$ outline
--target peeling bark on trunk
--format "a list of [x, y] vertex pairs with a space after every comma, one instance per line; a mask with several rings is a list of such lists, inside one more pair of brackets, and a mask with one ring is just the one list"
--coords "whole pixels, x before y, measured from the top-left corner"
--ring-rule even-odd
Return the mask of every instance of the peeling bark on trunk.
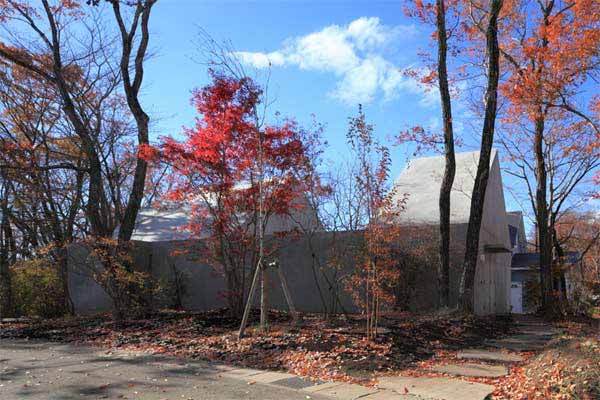
[[471, 201], [469, 220], [466, 239], [466, 249], [460, 286], [459, 303], [461, 310], [471, 313], [474, 311], [474, 292], [476, 269], [479, 251], [479, 237], [486, 191], [489, 175], [491, 154], [494, 138], [495, 122], [497, 110], [497, 93], [499, 77], [499, 51], [497, 26], [498, 16], [503, 4], [503, 0], [491, 0], [488, 24], [486, 31], [486, 50], [488, 61], [487, 75], [488, 79], [485, 97], [485, 110], [479, 159]]
[[443, 118], [444, 141], [445, 168], [440, 190], [439, 201], [440, 223], [440, 231], [438, 277], [439, 307], [447, 307], [449, 303], [450, 233], [450, 210], [451, 192], [455, 176], [456, 169], [451, 104], [447, 72], [447, 38], [445, 14], [446, 14], [444, 0], [437, 0], [437, 17], [436, 21], [438, 36], [438, 76]]

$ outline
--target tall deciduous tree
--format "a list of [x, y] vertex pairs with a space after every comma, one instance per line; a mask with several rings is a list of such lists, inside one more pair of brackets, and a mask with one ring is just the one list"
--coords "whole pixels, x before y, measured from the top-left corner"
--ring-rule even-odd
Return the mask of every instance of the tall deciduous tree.
[[600, 294], [600, 218], [595, 212], [585, 212], [583, 213], [572, 211], [563, 215], [555, 227], [555, 239], [561, 247], [568, 251], [574, 251], [578, 252], [582, 267], [581, 276], [575, 278], [576, 279], [580, 278], [586, 289], [590, 290], [593, 294]]
[[[416, 127], [400, 135], [400, 140], [418, 142], [418, 150], [442, 146], [445, 158], [445, 168], [439, 196], [440, 227], [439, 263], [438, 274], [441, 306], [447, 305], [449, 296], [450, 198], [455, 172], [454, 139], [451, 94], [447, 55], [450, 48], [451, 54], [460, 55], [465, 58], [456, 70], [456, 77], [464, 77], [472, 73], [480, 75], [479, 71], [471, 72], [472, 69], [480, 70], [481, 65], [485, 65], [486, 88], [484, 98], [485, 110], [483, 120], [479, 162], [471, 201], [469, 225], [467, 233], [466, 249], [460, 288], [460, 307], [467, 311], [473, 311], [473, 291], [477, 258], [479, 250], [479, 234], [488, 176], [490, 158], [494, 135], [497, 104], [497, 91], [499, 76], [497, 25], [503, 1], [462, 0], [426, 2], [420, 0], [412, 2], [411, 7], [406, 8], [407, 13], [435, 27], [434, 37], [437, 49], [437, 60], [429, 62], [429, 73], [412, 72], [413, 76], [422, 76], [422, 84], [439, 88], [442, 108], [443, 136], [435, 132], [427, 132], [423, 127]], [[451, 12], [453, 20], [449, 28], [446, 19]], [[449, 46], [448, 41], [453, 36], [456, 43]], [[480, 27], [484, 35], [477, 35]]]
[[[149, 22], [152, 8], [157, 0], [138, 0], [128, 4], [135, 10], [130, 25], [127, 26], [121, 11], [121, 5], [119, 0], [107, 0], [112, 4], [113, 11], [121, 36], [121, 46], [122, 50], [120, 66], [123, 88], [128, 106], [136, 122], [138, 145], [143, 146], [149, 144], [149, 125], [150, 119], [144, 110], [139, 100], [139, 93], [143, 82], [144, 70], [144, 63], [147, 53], [149, 41]], [[137, 157], [135, 170], [130, 194], [121, 221], [119, 232], [119, 240], [129, 241], [135, 226], [136, 219], [144, 194], [147, 170], [147, 162], [141, 157]]]
[[559, 308], [553, 306], [556, 301], [554, 279], [552, 272], [553, 252], [557, 244], [554, 238], [555, 225], [564, 211], [577, 202], [572, 199], [598, 167], [598, 140], [600, 136], [598, 108], [598, 98], [594, 90], [594, 82], [588, 84], [589, 80], [598, 74], [600, 63], [600, 3], [581, 0], [558, 0], [528, 1], [511, 1], [510, 16], [503, 20], [501, 27], [501, 52], [506, 76], [500, 90], [506, 103], [503, 118], [506, 134], [501, 137], [513, 160], [514, 174], [525, 181], [535, 217], [540, 256], [540, 272], [543, 308], [551, 314]]
[[436, 22], [438, 49], [437, 69], [442, 111], [444, 138], [444, 145], [445, 167], [440, 190], [439, 200], [440, 222], [440, 239], [439, 252], [440, 262], [438, 275], [441, 307], [448, 307], [450, 285], [449, 281], [450, 259], [450, 211], [451, 207], [450, 198], [456, 170], [452, 116], [451, 99], [448, 80], [447, 63], [447, 57], [448, 47], [447, 42], [446, 9], [445, 0], [436, 0]]
[[[116, 62], [121, 68], [114, 68], [114, 42], [97, 21], [86, 23], [87, 19], [100, 18], [93, 9], [86, 9], [83, 1], [58, 1], [42, 0], [40, 4], [17, 0], [7, 0], [0, 12], [0, 20], [4, 21], [0, 44], [0, 57], [5, 64], [25, 70], [41, 85], [49, 87], [59, 100], [61, 108], [69, 122], [85, 155], [87, 189], [85, 199], [85, 207], [91, 234], [98, 237], [110, 237], [117, 225], [122, 224], [120, 239], [129, 240], [144, 191], [146, 162], [138, 158], [131, 188], [119, 195], [119, 202], [125, 197], [127, 204], [123, 213], [119, 207], [109, 207], [115, 198], [105, 184], [102, 166], [106, 161], [102, 153], [103, 141], [99, 133], [104, 129], [100, 112], [102, 106], [114, 93], [117, 86], [122, 82], [126, 100], [137, 125], [139, 146], [148, 142], [148, 118], [139, 104], [138, 97], [143, 78], [143, 67], [149, 39], [148, 28], [150, 12], [155, 0], [127, 2], [127, 6], [134, 9], [132, 20], [128, 27], [121, 13], [122, 2], [109, 1], [121, 36], [121, 56]], [[22, 31], [19, 36], [13, 34], [15, 29]], [[94, 4], [98, 5], [99, 1], [89, 1]]]
[[[48, 254], [53, 261], [61, 277], [66, 310], [72, 310], [68, 288], [68, 279], [66, 247], [77, 238], [83, 238], [88, 232], [87, 223], [81, 212], [85, 203], [84, 186], [87, 179], [87, 158], [79, 140], [61, 109], [60, 97], [55, 95], [54, 86], [31, 76], [27, 69], [12, 65], [3, 65], [0, 76], [0, 170], [13, 188], [7, 213], [12, 225], [21, 233], [19, 237], [20, 257], [26, 259], [37, 254], [36, 247], [50, 247]], [[127, 190], [129, 183], [127, 177], [132, 169], [127, 152], [119, 149], [127, 146], [130, 134], [129, 117], [120, 112], [124, 104], [118, 96], [108, 94], [106, 98], [89, 95], [80, 97], [78, 104], [93, 121], [93, 131], [97, 145], [96, 149], [101, 158], [102, 183], [108, 197], [102, 205], [117, 216], [124, 202], [120, 192]], [[72, 74], [72, 80], [80, 79], [78, 74]]]
[[[179, 142], [172, 138], [164, 138], [158, 148], [146, 148], [146, 159], [158, 158], [169, 164], [174, 172], [172, 189], [167, 196], [174, 201], [184, 201], [192, 205], [190, 222], [186, 227], [194, 237], [208, 239], [208, 251], [205, 255], [214, 266], [224, 274], [227, 288], [226, 296], [230, 310], [236, 316], [241, 316], [247, 287], [248, 262], [251, 268], [257, 264], [259, 255], [258, 240], [269, 219], [277, 215], [285, 215], [305, 206], [297, 200], [313, 185], [316, 178], [312, 163], [314, 152], [318, 152], [319, 136], [303, 129], [290, 119], [276, 125], [259, 125], [255, 117], [255, 110], [261, 98], [261, 88], [248, 78], [237, 78], [212, 71], [212, 84], [194, 92], [193, 102], [199, 114], [194, 127], [185, 131], [186, 140]], [[260, 222], [260, 203], [263, 203], [264, 221]], [[260, 200], [261, 185], [263, 196]]]
[[456, 170], [455, 153], [455, 143], [452, 112], [452, 100], [448, 70], [448, 53], [449, 47], [448, 40], [450, 36], [459, 34], [458, 30], [453, 31], [447, 27], [447, 21], [448, 7], [455, 10], [458, 5], [454, 1], [436, 0], [435, 5], [418, 1], [414, 1], [411, 7], [404, 7], [407, 14], [435, 27], [434, 41], [437, 48], [437, 59], [429, 62], [430, 73], [423, 78], [423, 83], [437, 87], [440, 94], [443, 128], [443, 136], [436, 133], [427, 132], [421, 127], [416, 127], [411, 130], [400, 135], [400, 140], [418, 142], [419, 150], [441, 147], [445, 160], [445, 165], [439, 195], [439, 209], [440, 221], [439, 225], [438, 274], [439, 307], [448, 307], [450, 286], [449, 278], [450, 262], [450, 223], [451, 193]]
[[485, 48], [487, 67], [486, 73], [487, 79], [487, 85], [485, 93], [485, 108], [478, 165], [475, 177], [475, 181], [471, 196], [470, 212], [466, 238], [466, 248], [462, 275], [460, 284], [459, 305], [463, 311], [474, 312], [474, 292], [476, 269], [479, 251], [479, 239], [487, 184], [489, 176], [491, 152], [494, 140], [500, 66], [498, 38], [498, 18], [503, 5], [503, 0], [489, 0], [489, 7], [483, 7], [479, 18], [484, 21], [485, 31]]

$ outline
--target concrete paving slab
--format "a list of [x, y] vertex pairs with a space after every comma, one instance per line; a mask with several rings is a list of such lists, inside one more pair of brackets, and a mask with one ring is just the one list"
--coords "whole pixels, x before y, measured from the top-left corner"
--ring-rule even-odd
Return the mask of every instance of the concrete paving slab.
[[457, 353], [457, 357], [460, 359], [466, 359], [487, 361], [508, 362], [519, 362], [523, 361], [523, 357], [516, 354], [512, 354], [501, 352], [488, 351], [480, 349], [468, 349]]
[[311, 387], [322, 384], [322, 381], [310, 381], [297, 376], [282, 379], [270, 383], [274, 385], [282, 386], [294, 389], [303, 389]]
[[547, 344], [550, 340], [528, 337], [530, 338], [523, 338], [511, 337], [509, 338], [502, 339], [496, 340], [492, 340], [489, 342], [503, 343], [522, 344], [543, 345]]
[[[469, 382], [458, 379], [445, 378], [415, 377], [381, 377], [378, 386], [385, 389], [393, 390], [401, 394], [409, 394], [419, 396], [428, 399], [451, 400], [483, 400], [494, 391], [494, 386], [478, 383]], [[408, 393], [404, 392], [406, 388]]]
[[264, 371], [262, 370], [250, 369], [240, 368], [238, 369], [225, 370], [221, 372], [220, 371], [220, 375], [230, 378], [243, 378], [264, 373]]
[[272, 383], [279, 380], [291, 378], [296, 376], [291, 374], [279, 372], [265, 372], [253, 375], [249, 375], [249, 379], [255, 382], [262, 383]]
[[547, 343], [548, 342], [525, 342], [503, 341], [491, 341], [484, 343], [488, 346], [511, 351], [534, 351], [544, 349]]
[[505, 340], [519, 341], [530, 342], [540, 342], [545, 341], [547, 342], [551, 340], [556, 336], [554, 335], [538, 334], [534, 334], [530, 333], [526, 334], [521, 333], [521, 334], [511, 336], [511, 337], [504, 339]]
[[553, 326], [546, 323], [527, 323], [523, 324], [516, 324], [515, 326], [517, 330], [534, 330], [547, 331], [560, 332], [564, 330], [562, 328]]
[[376, 393], [377, 391], [376, 389], [365, 387], [360, 385], [352, 384], [343, 384], [323, 389], [312, 392], [317, 394], [332, 397], [341, 400], [353, 400], [367, 396], [365, 395]]
[[558, 335], [562, 333], [562, 331], [553, 329], [538, 329], [526, 328], [524, 329], [519, 329], [518, 332], [521, 335], [545, 336], [554, 336]]
[[436, 366], [432, 369], [435, 371], [459, 376], [474, 377], [483, 377], [494, 378], [504, 376], [508, 374], [507, 368], [503, 366], [497, 366], [481, 364], [468, 363], [466, 364], [453, 364]]
[[339, 386], [343, 384], [342, 382], [328, 382], [320, 384], [304, 388], [301, 390], [303, 391], [311, 393], [316, 392], [323, 390], [328, 389]]
[[375, 393], [370, 394], [360, 398], [360, 400], [417, 400], [422, 399], [414, 395], [406, 394], [400, 394], [396, 392], [389, 390], [380, 390]]

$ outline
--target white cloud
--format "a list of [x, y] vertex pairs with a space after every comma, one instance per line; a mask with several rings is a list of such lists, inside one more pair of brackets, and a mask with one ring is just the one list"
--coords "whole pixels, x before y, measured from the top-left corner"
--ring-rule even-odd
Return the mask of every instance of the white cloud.
[[407, 77], [397, 65], [385, 58], [386, 48], [400, 38], [416, 34], [416, 29], [413, 25], [392, 27], [381, 24], [378, 17], [361, 17], [344, 26], [332, 25], [304, 36], [291, 38], [286, 41], [281, 49], [269, 53], [255, 52], [236, 52], [242, 62], [257, 68], [295, 66], [301, 69], [335, 74], [337, 81], [336, 89], [330, 94], [346, 104], [367, 103], [371, 102], [380, 94], [385, 101], [394, 100], [401, 91], [420, 96], [419, 101], [424, 105], [430, 105], [432, 98], [429, 93], [424, 93], [423, 88], [412, 78]]
[[273, 52], [268, 54], [256, 52], [236, 52], [236, 55], [242, 63], [248, 64], [260, 69], [269, 67], [270, 65], [275, 66], [283, 66], [285, 63], [285, 59], [284, 55], [279, 52]]
[[361, 63], [345, 72], [342, 79], [333, 95], [347, 104], [368, 103], [372, 101], [375, 94], [380, 83], [380, 77], [383, 67], [377, 59], [364, 59]]

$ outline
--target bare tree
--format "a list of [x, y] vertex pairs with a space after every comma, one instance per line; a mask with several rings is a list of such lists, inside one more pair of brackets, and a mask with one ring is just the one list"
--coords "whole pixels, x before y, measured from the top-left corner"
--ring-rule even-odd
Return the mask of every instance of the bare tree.
[[449, 298], [450, 284], [449, 280], [450, 260], [450, 198], [455, 175], [456, 167], [452, 118], [451, 99], [448, 81], [447, 64], [447, 52], [448, 48], [447, 41], [446, 12], [444, 0], [436, 0], [436, 19], [438, 50], [438, 60], [437, 65], [439, 86], [442, 108], [444, 139], [444, 146], [445, 168], [440, 189], [439, 202], [440, 220], [439, 267], [438, 273], [440, 306], [446, 308], [449, 304]]
[[[127, 205], [122, 215], [119, 208], [110, 208], [111, 199], [106, 187], [103, 172], [105, 160], [100, 148], [103, 144], [100, 134], [104, 129], [100, 105], [112, 97], [118, 85], [123, 84], [126, 99], [138, 127], [138, 147], [148, 143], [148, 118], [141, 107], [137, 98], [143, 78], [143, 64], [149, 39], [148, 28], [150, 11], [155, 1], [136, 1], [131, 4], [135, 8], [133, 20], [129, 28], [125, 27], [118, 1], [110, 2], [119, 26], [122, 53], [118, 69], [113, 68], [114, 41], [106, 32], [95, 9], [82, 11], [82, 6], [76, 2], [64, 2], [56, 5], [47, 0], [42, 0], [41, 7], [29, 7], [18, 1], [8, 0], [3, 18], [12, 23], [5, 25], [2, 37], [4, 45], [0, 47], [0, 57], [6, 64], [24, 69], [41, 84], [50, 87], [60, 101], [60, 106], [80, 144], [86, 159], [87, 191], [85, 201], [87, 218], [92, 236], [110, 237], [118, 224], [123, 224], [120, 235], [122, 241], [130, 238], [144, 191], [145, 176], [147, 167], [145, 161], [138, 159], [131, 188], [121, 193], [118, 201], [127, 198]], [[131, 56], [134, 52], [134, 77], [130, 71]], [[16, 28], [23, 30], [24, 34], [16, 35]], [[136, 41], [139, 30], [142, 38]]]
[[500, 71], [500, 66], [498, 36], [498, 17], [503, 5], [503, 0], [491, 0], [487, 18], [486, 34], [485, 38], [487, 62], [487, 86], [485, 94], [485, 109], [479, 158], [471, 200], [470, 213], [466, 239], [466, 246], [462, 277], [461, 276], [459, 305], [462, 310], [469, 312], [474, 312], [474, 291], [476, 267], [479, 251], [479, 237], [486, 191], [489, 175], [491, 152], [494, 141], [495, 124], [497, 109], [498, 87]]
[[[144, 69], [144, 63], [147, 52], [149, 40], [149, 21], [152, 8], [157, 0], [138, 0], [129, 4], [134, 8], [134, 13], [129, 27], [127, 27], [123, 17], [119, 0], [107, 0], [111, 3], [121, 36], [122, 53], [120, 63], [120, 69], [124, 91], [128, 105], [137, 125], [138, 146], [144, 146], [149, 144], [149, 123], [150, 119], [139, 102], [139, 93], [143, 81]], [[143, 158], [137, 157], [134, 176], [130, 194], [121, 222], [119, 233], [119, 239], [123, 241], [129, 241], [134, 229], [137, 215], [143, 198], [147, 171], [147, 163]], [[139, 31], [140, 38], [136, 43], [136, 37]], [[131, 67], [132, 61], [133, 55], [133, 67]]]

